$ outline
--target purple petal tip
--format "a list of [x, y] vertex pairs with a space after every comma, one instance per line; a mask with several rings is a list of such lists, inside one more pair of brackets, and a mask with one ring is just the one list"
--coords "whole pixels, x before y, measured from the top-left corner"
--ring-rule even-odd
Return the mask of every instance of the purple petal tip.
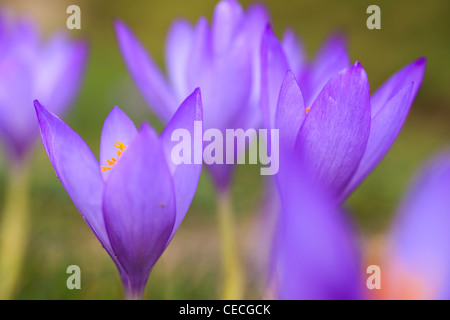
[[113, 24], [114, 22], [114, 27], [121, 27], [125, 25], [123, 21], [121, 19], [117, 18], [115, 18]]
[[362, 66], [360, 62], [358, 61], [357, 61], [353, 64], [353, 68], [362, 68]]
[[116, 19], [114, 22], [114, 29], [116, 34], [118, 35], [124, 32], [132, 32], [130, 28], [127, 25], [127, 24], [120, 19]]
[[146, 121], [143, 121], [140, 128], [139, 133], [139, 134], [143, 134], [149, 137], [156, 138], [158, 137], [158, 135], [154, 128]]
[[257, 2], [250, 4], [250, 6], [248, 7], [248, 11], [259, 11], [265, 14], [268, 14], [266, 5], [264, 3], [258, 2]]
[[415, 61], [415, 64], [416, 66], [425, 68], [426, 64], [427, 64], [427, 60], [426, 57], [421, 57]]
[[365, 70], [359, 61], [357, 61], [349, 68], [352, 72], [356, 72], [355, 76], [362, 77], [360, 78], [368, 79], [367, 75]]
[[347, 45], [347, 37], [345, 32], [343, 31], [338, 31], [333, 33], [332, 33], [329, 38], [332, 41], [340, 44], [344, 47], [348, 46]]
[[195, 89], [193, 93], [195, 95], [198, 97], [200, 94], [201, 96], [201, 91], [200, 87], [199, 87], [195, 88]]
[[271, 36], [275, 35], [274, 34], [272, 27], [270, 23], [268, 23], [265, 28], [264, 33], [264, 35]]
[[44, 108], [38, 100], [39, 99], [35, 99], [33, 103], [34, 105], [34, 107], [37, 113], [41, 113], [42, 112]]

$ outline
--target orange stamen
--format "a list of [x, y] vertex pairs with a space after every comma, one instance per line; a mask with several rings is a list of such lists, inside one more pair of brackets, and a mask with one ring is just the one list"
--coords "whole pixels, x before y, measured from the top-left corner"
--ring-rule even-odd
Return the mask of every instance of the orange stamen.
[[117, 153], [119, 159], [113, 158], [110, 159], [112, 160], [106, 160], [106, 161], [109, 166], [101, 166], [101, 171], [103, 172], [112, 169], [118, 162], [118, 161], [121, 157], [128, 146], [120, 142], [116, 142], [116, 144], [114, 144], [114, 147], [118, 148]]

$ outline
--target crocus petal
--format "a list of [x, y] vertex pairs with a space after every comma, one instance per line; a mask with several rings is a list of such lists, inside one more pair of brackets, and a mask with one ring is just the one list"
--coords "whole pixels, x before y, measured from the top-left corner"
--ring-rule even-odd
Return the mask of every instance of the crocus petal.
[[164, 250], [172, 231], [175, 220], [175, 206], [173, 186], [170, 174], [159, 139], [156, 134], [149, 126], [145, 124], [115, 167], [106, 183], [103, 198], [103, 212], [107, 232], [113, 249], [128, 276], [128, 282], [124, 284], [127, 291], [137, 295], [141, 295], [151, 269]]
[[219, 2], [215, 8], [213, 17], [212, 26], [212, 35], [214, 52], [217, 54], [221, 54], [230, 47], [236, 33], [238, 27], [239, 27], [244, 16], [243, 10], [239, 3], [235, 0], [224, 0]]
[[394, 142], [400, 131], [405, 121], [422, 81], [425, 70], [425, 66], [426, 62], [425, 58], [420, 58], [398, 72], [393, 76], [372, 96], [371, 100], [372, 120], [370, 136], [364, 156], [357, 171], [342, 196], [343, 201], [359, 185], [382, 159]]
[[88, 54], [88, 46], [84, 41], [71, 42], [65, 34], [57, 34], [52, 37], [49, 43], [40, 55], [40, 62], [37, 66], [34, 78], [35, 87], [33, 93], [42, 103], [52, 104], [52, 112], [59, 114], [63, 114], [74, 99], [81, 85]]
[[1, 137], [10, 156], [12, 161], [17, 161], [22, 159], [28, 149], [33, 138], [37, 134], [37, 130], [34, 117], [32, 112], [27, 112], [26, 108], [31, 105], [30, 101], [33, 99], [30, 94], [33, 86], [32, 77], [32, 70], [27, 63], [20, 59], [16, 59], [14, 53], [9, 53], [7, 57], [0, 61], [0, 131]]
[[301, 87], [303, 93], [305, 97], [305, 106], [311, 106], [313, 102], [321, 91], [330, 78], [340, 71], [350, 66], [350, 61], [346, 49], [346, 39], [340, 35], [332, 35], [324, 44], [319, 51], [315, 58], [308, 75], [309, 76], [307, 88]]
[[[208, 27], [206, 19], [201, 18], [196, 27], [193, 48], [189, 68], [189, 82], [192, 88], [202, 87], [202, 100], [205, 107], [203, 111], [204, 126], [205, 130], [211, 128], [218, 129], [225, 135], [226, 129], [232, 129], [241, 128], [245, 130], [252, 123], [248, 107], [251, 103], [252, 69], [252, 49], [248, 44], [246, 32], [239, 32], [230, 44], [228, 50], [220, 54], [214, 52], [212, 34]], [[231, 179], [232, 165], [211, 165], [207, 167], [210, 172], [216, 186], [220, 189], [227, 188]]]
[[304, 106], [303, 97], [299, 87], [295, 78], [291, 71], [288, 71], [283, 81], [280, 92], [275, 118], [275, 128], [279, 130], [280, 145], [284, 146], [288, 149], [292, 151], [300, 128], [306, 116], [306, 111]]
[[402, 127], [406, 119], [411, 104], [410, 99], [412, 92], [413, 84], [411, 83], [402, 89], [391, 99], [387, 103], [384, 108], [379, 111], [372, 119], [370, 135], [364, 155], [357, 170], [342, 195], [342, 201], [359, 185], [382, 159], [394, 142]]
[[[112, 161], [113, 157], [117, 162], [125, 151], [120, 149], [115, 146], [121, 143], [127, 146], [133, 141], [138, 131], [137, 130], [134, 124], [122, 110], [117, 107], [114, 107], [105, 120], [102, 131], [100, 149], [100, 165], [103, 166], [114, 167], [107, 163], [107, 160]], [[107, 179], [112, 170], [111, 169], [103, 172], [103, 177]]]
[[330, 197], [310, 178], [304, 168], [297, 160], [293, 158], [290, 163], [280, 168], [281, 172], [285, 170], [289, 174], [283, 174], [283, 181], [278, 181], [282, 206], [279, 226], [275, 244], [276, 270], [277, 296], [281, 299], [359, 299], [361, 291], [360, 266], [360, 258], [356, 244], [356, 235], [343, 213], [338, 211]]
[[172, 25], [169, 31], [166, 44], [166, 56], [167, 68], [172, 84], [172, 85], [177, 93], [177, 99], [181, 101], [189, 92], [188, 80], [188, 76], [187, 74], [193, 39], [193, 28], [188, 21], [179, 19], [175, 21]]
[[41, 135], [44, 147], [55, 170], [57, 176], [81, 214], [110, 255], [114, 256], [106, 231], [102, 213], [102, 198], [104, 186], [99, 164], [93, 153], [81, 137], [55, 115], [50, 112], [36, 100], [34, 103], [38, 119]]
[[248, 7], [245, 18], [240, 26], [236, 36], [236, 42], [241, 43], [249, 51], [250, 59], [246, 61], [252, 68], [246, 67], [246, 71], [249, 72], [251, 79], [251, 84], [248, 90], [250, 91], [249, 100], [247, 106], [236, 112], [232, 121], [234, 128], [240, 128], [247, 129], [260, 127], [262, 119], [260, 106], [261, 94], [261, 48], [263, 35], [266, 27], [270, 21], [269, 14], [265, 6], [259, 3], [254, 3]]
[[220, 192], [226, 192], [229, 188], [232, 182], [234, 169], [234, 165], [230, 164], [212, 164], [206, 165], [206, 169], [207, 169], [216, 188]]
[[35, 21], [29, 16], [21, 16], [20, 18], [19, 16], [15, 22], [13, 17], [12, 25], [12, 36], [13, 40], [17, 46], [21, 47], [22, 50], [29, 50], [36, 51], [39, 45], [39, 39], [41, 38], [41, 34], [39, 29]]
[[380, 110], [384, 108], [387, 102], [400, 91], [403, 87], [413, 81], [413, 87], [410, 102], [411, 105], [422, 83], [426, 65], [426, 58], [421, 58], [403, 68], [386, 81], [373, 95], [371, 100], [372, 108], [372, 117], [375, 117]]
[[261, 45], [262, 37], [266, 27], [270, 22], [270, 17], [269, 13], [264, 5], [260, 3], [252, 3], [248, 8], [246, 13], [246, 17], [243, 27], [249, 36], [249, 41], [254, 43], [250, 46], [255, 49], [255, 54], [260, 57], [261, 49]]
[[190, 87], [194, 86], [198, 82], [198, 78], [201, 77], [204, 72], [211, 70], [213, 66], [212, 53], [211, 32], [209, 28], [207, 19], [204, 17], [200, 17], [194, 29], [194, 36], [192, 42], [192, 46], [191, 53], [189, 59], [190, 62], [187, 67], [188, 69], [188, 83]]
[[242, 33], [246, 34], [247, 42], [252, 52], [252, 57], [251, 61], [252, 65], [252, 83], [249, 108], [247, 110], [247, 116], [250, 120], [243, 120], [248, 123], [247, 128], [255, 128], [260, 126], [261, 118], [260, 114], [261, 82], [261, 50], [262, 38], [266, 27], [270, 22], [269, 14], [265, 6], [259, 3], [255, 3], [248, 7], [245, 20], [242, 27]]
[[296, 77], [300, 76], [300, 75], [305, 67], [306, 56], [302, 42], [297, 38], [294, 31], [288, 28], [283, 35], [282, 45], [291, 69]]
[[7, 24], [0, 54], [0, 130], [1, 138], [12, 161], [17, 162], [21, 161], [24, 157], [29, 149], [33, 140], [38, 132], [34, 113], [30, 110], [31, 102], [34, 98], [32, 92], [35, 85], [34, 81], [34, 74], [35, 66], [39, 64], [38, 56], [39, 52], [38, 31], [32, 20], [23, 18], [18, 20], [13, 19]]
[[189, 81], [193, 88], [198, 87], [202, 88], [202, 97], [204, 105], [208, 107], [203, 112], [205, 128], [214, 128], [222, 130], [241, 127], [242, 114], [247, 108], [251, 94], [252, 76], [251, 51], [249, 47], [244, 34], [240, 34], [240, 36], [235, 38], [223, 54], [217, 54], [212, 49], [212, 45], [213, 37], [204, 19], [200, 19], [196, 29], [196, 35], [192, 52], [190, 69], [189, 73], [190, 77]]
[[12, 161], [18, 163], [24, 160], [38, 134], [38, 128], [34, 113], [30, 107], [33, 100], [38, 99], [44, 103], [51, 105], [51, 111], [61, 114], [73, 99], [81, 83], [87, 52], [87, 46], [81, 41], [71, 41], [63, 32], [51, 36], [48, 42], [41, 44], [39, 30], [32, 19], [26, 18], [10, 19], [2, 12], [2, 29], [0, 39], [0, 136]]
[[[389, 240], [390, 248], [387, 261], [389, 269], [385, 268], [385, 273], [389, 279], [388, 288], [388, 297], [396, 299], [408, 298], [425, 299], [450, 299], [450, 275], [448, 271], [450, 267], [450, 198], [448, 194], [450, 187], [450, 153], [440, 155], [425, 167], [413, 185], [412, 189], [406, 197], [399, 214], [395, 221]], [[409, 297], [402, 294], [409, 293]]]
[[133, 79], [146, 100], [161, 121], [168, 122], [175, 111], [177, 106], [177, 102], [168, 85], [166, 80], [141, 43], [127, 26], [122, 21], [115, 21], [115, 30], [121, 52], [130, 73]]
[[267, 128], [273, 128], [274, 124], [277, 102], [282, 82], [286, 73], [289, 68], [288, 62], [282, 47], [272, 30], [268, 25], [263, 36], [261, 54], [262, 54], [261, 101], [261, 105], [262, 109], [264, 126]]
[[340, 72], [330, 80], [321, 92], [313, 104], [300, 130], [295, 147], [300, 157], [304, 157], [306, 166], [326, 187], [331, 188], [336, 195], [340, 193], [349, 181], [356, 170], [365, 151], [370, 130], [370, 105], [369, 86], [366, 73], [359, 63], [355, 63], [353, 66]]
[[[200, 176], [202, 165], [202, 144], [203, 130], [196, 132], [193, 125], [195, 121], [202, 121], [202, 106], [200, 89], [196, 89], [181, 105], [171, 120], [163, 131], [160, 137], [171, 174], [173, 178], [176, 202], [176, 219], [169, 241], [172, 239], [179, 226], [183, 220], [188, 210], [194, 196]], [[180, 141], [172, 141], [173, 131], [185, 129], [189, 133], [192, 140], [190, 141], [191, 163], [175, 164], [172, 158], [172, 150]], [[196, 159], [195, 152], [200, 153], [200, 159]]]

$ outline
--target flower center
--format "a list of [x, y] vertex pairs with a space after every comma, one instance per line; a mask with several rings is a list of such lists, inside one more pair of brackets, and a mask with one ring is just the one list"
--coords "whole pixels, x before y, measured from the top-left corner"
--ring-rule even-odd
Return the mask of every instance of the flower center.
[[[114, 147], [118, 148], [120, 150], [117, 150], [118, 159], [120, 159], [123, 154], [124, 153], [128, 146], [120, 142], [116, 142], [116, 144], [114, 144]], [[118, 163], [117, 159], [113, 157], [111, 160], [106, 160], [106, 161], [109, 166], [101, 166], [101, 171], [103, 172], [111, 169]]]
[[306, 108], [306, 114], [308, 114], [310, 110], [310, 108]]

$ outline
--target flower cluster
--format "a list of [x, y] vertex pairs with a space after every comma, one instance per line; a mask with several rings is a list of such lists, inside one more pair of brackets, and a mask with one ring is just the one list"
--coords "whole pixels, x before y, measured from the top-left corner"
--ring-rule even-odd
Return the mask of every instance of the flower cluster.
[[[64, 34], [56, 34], [42, 45], [36, 26], [28, 20], [9, 21], [4, 14], [0, 14], [0, 139], [12, 161], [20, 163], [27, 154], [39, 127], [43, 145], [58, 178], [81, 214], [117, 267], [128, 299], [141, 299], [151, 270], [171, 241], [188, 211], [195, 194], [203, 165], [193, 159], [208, 147], [202, 134], [199, 146], [189, 142], [180, 159], [188, 158], [188, 163], [174, 162], [173, 153], [178, 142], [174, 137], [182, 128], [188, 137], [198, 136], [193, 123], [202, 122], [202, 130], [214, 130], [224, 135], [229, 130], [269, 130], [265, 152], [275, 144], [280, 156], [275, 177], [268, 180], [270, 199], [279, 200], [270, 255], [267, 292], [278, 299], [363, 299], [368, 297], [363, 276], [364, 257], [358, 232], [341, 205], [386, 155], [400, 132], [420, 88], [425, 71], [426, 59], [420, 58], [400, 69], [376, 90], [371, 90], [368, 76], [360, 62], [350, 62], [345, 39], [340, 33], [329, 36], [313, 59], [307, 60], [303, 43], [292, 30], [286, 30], [281, 42], [273, 31], [270, 16], [264, 4], [254, 4], [244, 10], [236, 0], [222, 0], [216, 5], [211, 23], [202, 16], [195, 25], [181, 19], [175, 21], [169, 31], [166, 44], [166, 75], [160, 70], [137, 37], [123, 21], [115, 20], [114, 27], [120, 52], [131, 76], [148, 105], [165, 126], [160, 136], [145, 120], [139, 129], [120, 108], [114, 107], [105, 120], [101, 134], [99, 161], [80, 136], [59, 118], [73, 101], [80, 85], [87, 57], [87, 47], [84, 42], [71, 40]], [[409, 286], [416, 288], [414, 298], [448, 298], [449, 224], [450, 157], [444, 154], [427, 167], [400, 211], [380, 259], [390, 282], [379, 295], [386, 298], [402, 298], [409, 293]], [[243, 276], [233, 226], [229, 197], [234, 167], [223, 149], [220, 161], [205, 164], [218, 194], [225, 274], [225, 297], [241, 298]], [[241, 157], [247, 147], [245, 140], [233, 150], [233, 157]], [[32, 109], [33, 100], [37, 122]]]

